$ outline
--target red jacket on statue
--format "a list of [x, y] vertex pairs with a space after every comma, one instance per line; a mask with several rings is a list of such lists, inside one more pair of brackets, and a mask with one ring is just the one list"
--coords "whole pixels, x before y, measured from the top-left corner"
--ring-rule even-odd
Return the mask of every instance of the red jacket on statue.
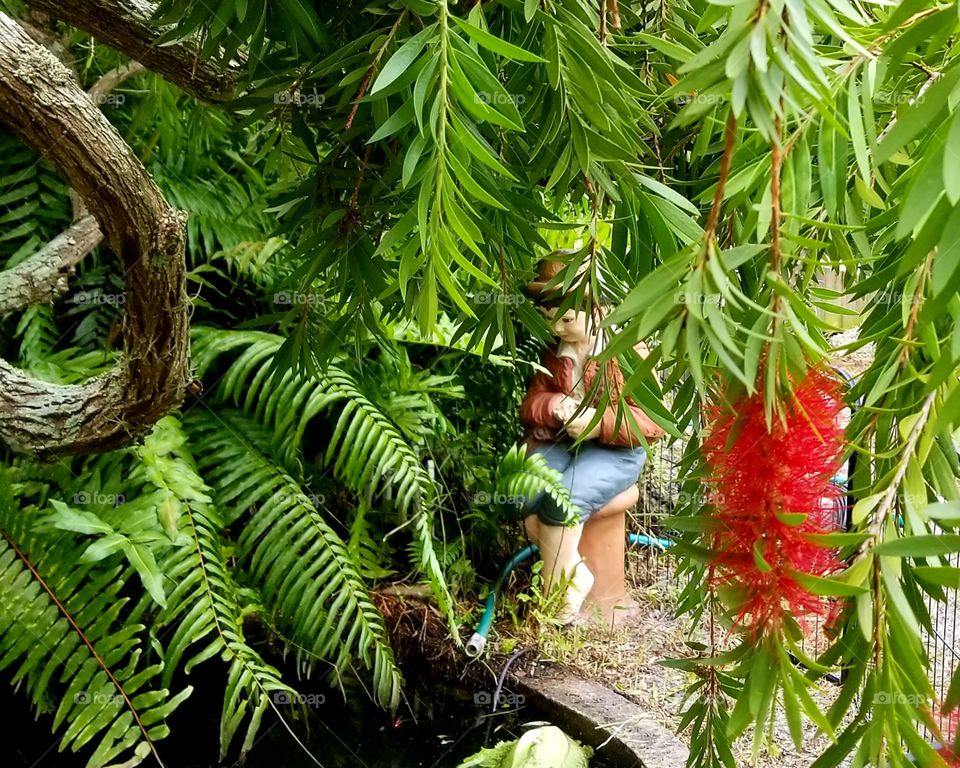
[[[526, 428], [526, 443], [559, 439], [570, 439], [562, 428], [563, 423], [554, 413], [555, 406], [564, 396], [575, 397], [573, 376], [574, 362], [570, 357], [556, 355], [556, 347], [551, 347], [544, 356], [543, 365], [551, 373], [537, 372], [520, 407], [520, 421]], [[626, 414], [622, 414], [617, 425], [618, 414], [616, 405], [611, 404], [604, 412], [600, 424], [600, 434], [596, 441], [600, 444], [617, 447], [635, 447], [641, 444], [634, 432]], [[666, 432], [658, 425], [628, 397], [626, 403], [643, 436], [650, 442], [659, 439]], [[594, 359], [589, 359], [584, 367], [583, 380], [584, 390], [589, 393], [598, 371], [598, 362]], [[610, 371], [615, 384], [621, 386], [623, 380], [615, 361], [610, 364]]]

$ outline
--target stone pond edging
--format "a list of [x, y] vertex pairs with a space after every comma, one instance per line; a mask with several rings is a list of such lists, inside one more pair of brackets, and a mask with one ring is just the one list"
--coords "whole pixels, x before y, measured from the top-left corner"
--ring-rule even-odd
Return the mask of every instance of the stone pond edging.
[[587, 680], [562, 670], [540, 668], [536, 675], [511, 675], [509, 688], [523, 695], [527, 703], [534, 706], [575, 738], [592, 747], [596, 752], [623, 768], [685, 768], [689, 750], [675, 735], [635, 703], [598, 682]]

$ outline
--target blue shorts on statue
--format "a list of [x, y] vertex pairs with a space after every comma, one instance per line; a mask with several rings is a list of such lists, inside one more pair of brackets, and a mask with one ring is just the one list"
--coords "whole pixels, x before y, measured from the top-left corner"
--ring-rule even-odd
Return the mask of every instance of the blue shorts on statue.
[[[586, 442], [575, 448], [568, 442], [540, 443], [529, 453], [543, 455], [548, 465], [562, 474], [562, 483], [570, 492], [571, 500], [579, 515], [581, 523], [612, 500], [637, 482], [646, 460], [646, 451], [641, 447], [628, 448], [607, 446]], [[564, 525], [565, 515], [552, 498], [541, 492], [524, 506], [521, 514], [525, 516], [535, 512], [543, 524]]]

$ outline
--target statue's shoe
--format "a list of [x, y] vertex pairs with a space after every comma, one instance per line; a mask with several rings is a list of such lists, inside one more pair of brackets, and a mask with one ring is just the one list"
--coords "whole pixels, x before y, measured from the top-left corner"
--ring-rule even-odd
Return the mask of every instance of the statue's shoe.
[[567, 590], [564, 596], [564, 603], [558, 617], [562, 625], [567, 626], [575, 622], [580, 613], [594, 582], [593, 574], [581, 560], [576, 566], [567, 586]]
[[591, 601], [586, 602], [571, 621], [569, 626], [600, 627], [608, 629], [630, 622], [640, 616], [641, 606], [637, 601], [628, 595], [626, 595], [616, 601], [606, 605]]

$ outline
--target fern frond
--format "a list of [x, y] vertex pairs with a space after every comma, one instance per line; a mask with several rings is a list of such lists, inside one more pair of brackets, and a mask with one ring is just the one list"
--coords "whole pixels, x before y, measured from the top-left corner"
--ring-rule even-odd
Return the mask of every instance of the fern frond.
[[[384, 579], [396, 572], [385, 568], [377, 544], [371, 536], [367, 518], [368, 506], [366, 502], [361, 500], [356, 509], [349, 528], [348, 550], [362, 576], [366, 579]], [[382, 542], [381, 547], [385, 546], [387, 542]]]
[[114, 339], [122, 322], [124, 294], [125, 289], [122, 276], [111, 258], [103, 258], [98, 254], [93, 254], [84, 261], [81, 275], [71, 283], [71, 291], [64, 299], [64, 324], [69, 330], [70, 343], [81, 350], [103, 353], [115, 346]]
[[394, 489], [396, 502], [402, 510], [409, 510], [435, 495], [433, 484], [417, 455], [400, 432], [375, 404], [370, 401], [354, 379], [343, 370], [331, 366], [327, 372], [328, 386], [341, 394], [344, 403], [326, 454], [327, 462], [333, 461], [336, 473], [354, 488], [363, 489], [379, 478], [388, 477]]
[[[186, 227], [188, 256], [195, 265], [209, 260], [216, 251], [232, 248], [244, 241], [262, 241], [276, 223], [264, 211], [264, 199], [257, 200], [250, 194], [254, 186], [240, 180], [220, 166], [218, 158], [207, 158], [206, 166], [192, 171], [179, 168], [170, 163], [151, 163], [149, 169], [156, 178], [170, 204], [180, 209], [192, 211]], [[217, 139], [222, 152], [227, 139]]]
[[295, 467], [303, 436], [311, 420], [334, 403], [343, 403], [326, 456], [340, 478], [360, 493], [383, 482], [390, 483], [399, 507], [405, 510], [434, 493], [433, 484], [417, 455], [394, 424], [367, 396], [349, 373], [332, 364], [322, 377], [307, 378], [288, 371], [278, 378], [271, 370], [272, 359], [282, 344], [281, 336], [256, 331], [224, 331], [199, 327], [195, 331], [194, 358], [200, 376], [219, 355], [239, 347], [245, 350], [231, 365], [219, 386], [219, 395], [254, 415], [274, 432], [274, 443], [288, 468]]
[[53, 350], [60, 337], [52, 307], [48, 305], [31, 305], [24, 310], [18, 322], [15, 334], [20, 340], [20, 355], [19, 362], [24, 369], [38, 375], [45, 366], [45, 360]]
[[223, 261], [231, 275], [246, 278], [266, 289], [271, 289], [279, 283], [281, 275], [277, 255], [286, 245], [285, 241], [277, 236], [259, 241], [243, 241], [215, 253], [212, 257], [212, 262]]
[[[218, 417], [192, 411], [187, 422], [203, 472], [213, 486], [219, 507], [257, 507], [236, 544], [239, 560], [261, 587], [265, 603], [272, 608], [275, 622], [295, 646], [298, 667], [307, 674], [312, 673], [318, 660], [329, 660], [339, 671], [353, 665], [355, 657], [372, 673], [376, 701], [392, 710], [398, 705], [401, 676], [395, 663], [382, 620], [345, 545], [294, 479], [269, 457], [269, 438], [256, 422], [238, 412], [221, 411]], [[255, 481], [237, 483], [239, 473]]]
[[[434, 401], [435, 396], [457, 401], [465, 397], [464, 388], [453, 375], [439, 375], [429, 370], [415, 369], [411, 362], [407, 349], [400, 344], [388, 349], [373, 362], [365, 361], [363, 381], [369, 396], [384, 408], [384, 412], [408, 440], [416, 444], [428, 444], [453, 434], [455, 429]], [[366, 371], [375, 365], [371, 375]]]
[[539, 454], [527, 454], [525, 444], [511, 446], [498, 467], [495, 482], [495, 493], [494, 500], [505, 499], [510, 503], [517, 505], [527, 498], [531, 500], [541, 494], [546, 494], [552, 498], [568, 519], [577, 517], [577, 510], [572, 504], [569, 491], [562, 483], [562, 474], [548, 466], [543, 456]]
[[[163, 684], [168, 686], [173, 675], [182, 665], [185, 674], [206, 660], [218, 655], [229, 664], [220, 729], [220, 760], [224, 759], [241, 725], [248, 720], [240, 754], [245, 754], [252, 748], [264, 714], [270, 708], [277, 710], [277, 693], [286, 694], [287, 701], [296, 701], [299, 694], [282, 680], [279, 671], [269, 664], [247, 643], [242, 630], [242, 607], [224, 551], [226, 544], [220, 532], [222, 527], [211, 501], [211, 491], [198, 473], [180, 424], [173, 416], [163, 418], [135, 453], [154, 491], [151, 504], [164, 518], [164, 526], [186, 535], [190, 546], [178, 548], [161, 561], [161, 569], [167, 580], [176, 585], [167, 599], [167, 607], [154, 622], [153, 633], [162, 637], [165, 629], [175, 627], [173, 635], [165, 642]], [[149, 604], [142, 600], [134, 615], [144, 612]], [[292, 730], [281, 715], [280, 720], [292, 735]]]
[[271, 707], [276, 710], [277, 692], [288, 693], [288, 700], [296, 700], [297, 693], [282, 680], [279, 671], [267, 662], [247, 643], [241, 628], [242, 608], [222, 552], [223, 547], [211, 509], [187, 508], [185, 525], [192, 534], [193, 545], [188, 555], [172, 565], [169, 574], [179, 582], [171, 600], [176, 609], [158, 618], [158, 628], [176, 623], [177, 628], [165, 648], [166, 678], [179, 666], [188, 649], [200, 645], [183, 667], [188, 674], [193, 667], [217, 655], [229, 663], [220, 727], [219, 749], [221, 761], [225, 758], [243, 720], [249, 717], [240, 755], [244, 755], [252, 748], [264, 714]]
[[159, 760], [154, 743], [169, 734], [164, 720], [193, 690], [190, 686], [172, 697], [168, 690], [156, 687], [163, 664], [140, 666], [145, 626], [124, 620], [122, 614], [129, 599], [119, 595], [130, 570], [121, 567], [97, 568], [80, 563], [73, 543], [60, 535], [55, 540], [27, 532], [25, 512], [17, 508], [6, 483], [0, 483], [0, 671], [16, 666], [12, 683], [23, 680], [34, 705], [45, 710], [52, 695], [60, 698], [53, 720], [53, 731], [63, 730], [58, 749], [74, 751], [95, 744], [86, 768], [100, 768], [123, 756], [126, 765], [135, 766], [152, 754]]
[[[355, 379], [335, 364], [330, 364], [322, 376], [308, 377], [287, 370], [278, 378], [272, 368], [273, 358], [282, 345], [282, 338], [273, 334], [251, 331], [225, 331], [199, 327], [194, 333], [194, 353], [198, 375], [207, 370], [220, 354], [239, 348], [244, 350], [232, 364], [219, 385], [219, 397], [231, 401], [250, 413], [273, 432], [272, 446], [282, 457], [286, 468], [295, 467], [306, 427], [316, 415], [334, 403], [343, 403], [325, 457], [340, 478], [360, 494], [368, 494], [383, 483], [388, 485], [400, 510], [415, 515], [414, 528], [417, 540], [417, 562], [448, 621], [455, 640], [459, 642], [453, 610], [453, 600], [433, 548], [433, 510], [437, 496], [436, 486], [417, 454], [397, 427], [367, 396]], [[256, 481], [246, 475], [247, 468], [238, 466], [230, 480], [246, 488], [254, 488]]]
[[421, 569], [427, 577], [433, 595], [445, 617], [454, 642], [457, 646], [461, 646], [462, 642], [457, 625], [454, 602], [448, 588], [443, 568], [436, 554], [434, 530], [435, 521], [432, 504], [419, 509], [415, 518], [415, 536], [411, 545]]
[[119, 351], [104, 352], [100, 351], [80, 352], [74, 347], [50, 353], [41, 361], [37, 361], [30, 369], [33, 375], [53, 382], [65, 384], [81, 383], [91, 377], [108, 372], [120, 357]]
[[[38, 158], [37, 154], [6, 129], [0, 127], [0, 156], [3, 160], [0, 176], [0, 242], [5, 253], [17, 252], [29, 241], [39, 244], [45, 243], [65, 228], [70, 220], [70, 207], [68, 189], [48, 162]], [[12, 266], [12, 261], [5, 266]]]

